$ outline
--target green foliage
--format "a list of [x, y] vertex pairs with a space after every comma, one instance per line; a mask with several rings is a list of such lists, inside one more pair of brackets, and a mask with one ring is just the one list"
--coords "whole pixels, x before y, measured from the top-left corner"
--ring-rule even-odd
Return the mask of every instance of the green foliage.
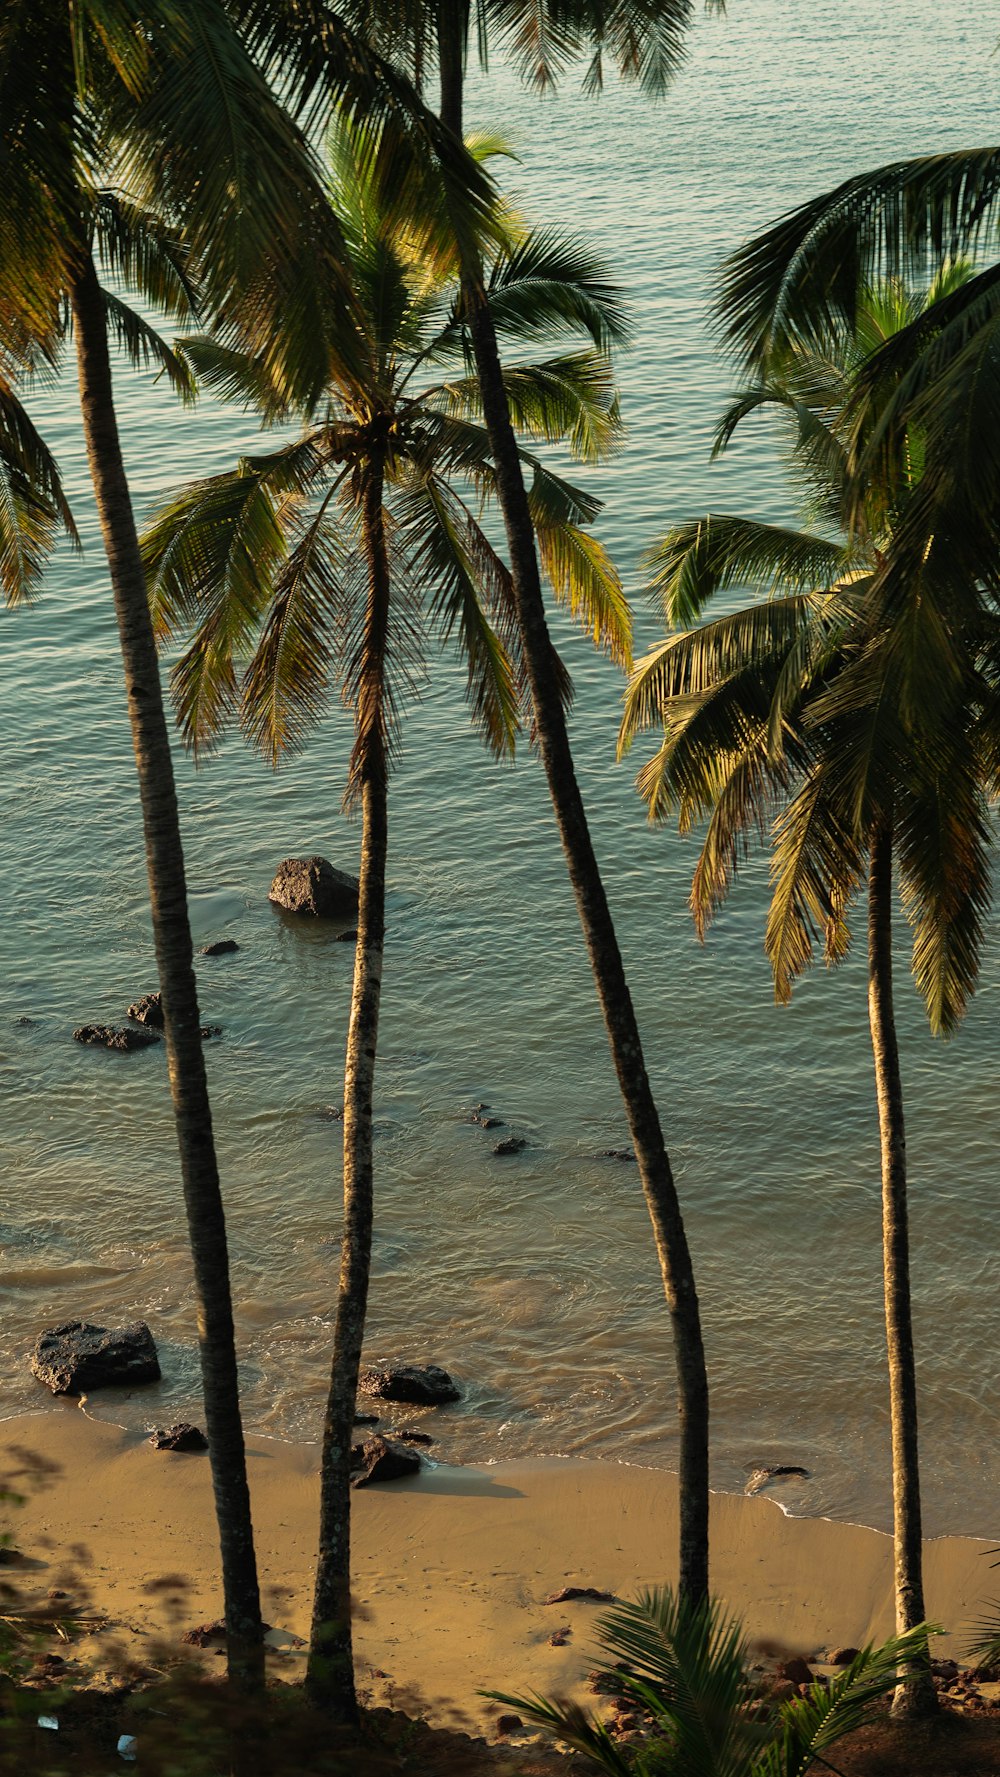
[[[207, 747], [233, 719], [273, 763], [308, 736], [335, 685], [354, 711], [378, 704], [391, 748], [403, 702], [418, 682], [425, 626], [463, 655], [472, 717], [494, 755], [512, 754], [527, 691], [509, 571], [483, 522], [483, 509], [496, 501], [495, 474], [457, 294], [455, 249], [428, 256], [426, 238], [395, 196], [386, 203], [364, 129], [343, 124], [330, 134], [329, 190], [343, 230], [351, 300], [341, 320], [345, 340], [330, 351], [323, 388], [307, 406], [300, 438], [182, 491], [155, 514], [142, 539], [155, 624], [161, 641], [189, 636], [171, 679], [182, 730], [192, 747]], [[603, 345], [624, 334], [621, 298], [592, 253], [553, 234], [531, 234], [507, 215], [490, 274], [508, 343], [522, 348], [574, 332], [603, 343], [514, 366], [506, 374], [518, 424], [529, 439], [566, 440], [588, 458], [608, 454], [621, 432], [613, 376]], [[540, 552], [556, 595], [600, 646], [625, 665], [630, 661], [630, 617], [620, 582], [604, 549], [586, 530], [599, 504], [524, 450]], [[287, 412], [285, 393], [267, 356], [240, 351], [229, 328], [183, 341], [178, 353], [187, 371], [218, 393], [258, 408], [272, 421]], [[391, 648], [378, 660], [378, 696], [367, 684], [363, 612], [367, 574], [361, 510], [377, 474], [393, 580]], [[360, 755], [356, 746], [346, 794], [355, 794]]]
[[484, 1693], [510, 1707], [614, 1777], [803, 1777], [817, 1767], [829, 1768], [826, 1754], [838, 1740], [865, 1724], [882, 1698], [891, 1692], [913, 1662], [925, 1659], [930, 1629], [925, 1624], [880, 1646], [869, 1646], [827, 1684], [817, 1681], [805, 1697], [777, 1705], [762, 1705], [747, 1673], [747, 1649], [742, 1625], [714, 1600], [691, 1606], [667, 1588], [649, 1591], [598, 1620], [598, 1642], [616, 1691], [643, 1716], [648, 1728], [640, 1744], [619, 1745], [603, 1722], [581, 1708], [534, 1694], [524, 1697], [498, 1692]]
[[[684, 626], [638, 663], [628, 689], [620, 739], [623, 752], [644, 729], [660, 729], [660, 746], [636, 779], [653, 821], [677, 815], [682, 830], [707, 820], [690, 901], [702, 935], [755, 838], [770, 844], [772, 894], [765, 942], [781, 1001], [821, 943], [827, 962], [837, 962], [848, 949], [850, 904], [862, 885], [871, 833], [879, 822], [891, 822], [905, 910], [913, 928], [913, 969], [934, 1031], [952, 1033], [975, 986], [990, 899], [988, 802], [998, 789], [995, 736], [1000, 684], [1000, 607], [995, 596], [996, 558], [981, 557], [973, 578], [948, 526], [928, 537], [927, 525], [943, 508], [928, 480], [932, 431], [920, 395], [921, 362], [904, 352], [930, 350], [939, 337], [929, 318], [969, 288], [969, 267], [951, 263], [922, 300], [892, 280], [854, 299], [851, 336], [810, 342], [785, 337], [773, 349], [772, 367], [733, 403], [719, 430], [716, 449], [724, 449], [745, 417], [765, 408], [777, 418], [805, 502], [828, 530], [792, 531], [721, 513], [674, 527], [646, 559], [669, 624]], [[703, 623], [710, 599], [738, 587], [752, 587], [766, 602]]]

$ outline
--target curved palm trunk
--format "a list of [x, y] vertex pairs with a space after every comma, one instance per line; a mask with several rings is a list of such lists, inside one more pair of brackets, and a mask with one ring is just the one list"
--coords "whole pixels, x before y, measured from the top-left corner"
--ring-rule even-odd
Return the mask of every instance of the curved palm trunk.
[[[673, 1177], [645, 1066], [636, 1018], [575, 772], [545, 613], [531, 517], [504, 385], [496, 335], [486, 295], [482, 267], [467, 245], [462, 246], [462, 285], [506, 532], [523, 650], [532, 694], [536, 733], [626, 1111], [651, 1222], [672, 1329], [678, 1380], [680, 1521], [679, 1588], [685, 1599], [695, 1604], [708, 1594], [709, 1420], [707, 1375], [694, 1273]], [[443, 0], [438, 15], [442, 121], [461, 139], [467, 7]]]
[[369, 1286], [373, 1213], [373, 1094], [383, 962], [387, 839], [387, 753], [384, 730], [384, 683], [390, 592], [390, 579], [384, 527], [382, 464], [375, 462], [363, 494], [363, 542], [369, 573], [369, 595], [355, 755], [361, 782], [362, 832], [358, 933], [344, 1081], [344, 1219], [331, 1374], [322, 1445], [320, 1531], [307, 1684], [312, 1699], [340, 1720], [354, 1724], [358, 1715], [354, 1681], [350, 1583], [350, 1455]]
[[[869, 875], [868, 928], [869, 960], [869, 1012], [876, 1082], [881, 1148], [884, 1292], [889, 1378], [893, 1470], [895, 1603], [897, 1632], [912, 1629], [925, 1620], [922, 1572], [922, 1535], [919, 1479], [916, 1381], [910, 1293], [905, 1124], [892, 991], [892, 826], [887, 820], [873, 833]], [[929, 1662], [918, 1665], [909, 1681], [897, 1687], [892, 1712], [896, 1714], [930, 1714], [938, 1708]]]
[[139, 781], [155, 948], [162, 996], [169, 1077], [176, 1120], [184, 1195], [194, 1270], [199, 1344], [209, 1450], [221, 1552], [230, 1677], [247, 1689], [263, 1685], [264, 1661], [259, 1595], [240, 1408], [226, 1236], [205, 1070], [187, 905], [184, 864], [170, 748], [144, 575], [117, 429], [103, 299], [90, 253], [84, 250], [71, 292], [82, 412], [89, 464], [108, 558], [125, 673], [128, 706]]

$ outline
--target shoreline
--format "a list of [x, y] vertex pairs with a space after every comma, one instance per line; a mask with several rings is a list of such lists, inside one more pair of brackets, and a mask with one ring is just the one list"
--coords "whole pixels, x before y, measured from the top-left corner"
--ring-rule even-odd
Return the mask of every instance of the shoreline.
[[[676, 1577], [677, 1480], [671, 1472], [570, 1457], [505, 1462], [480, 1468], [428, 1467], [413, 1479], [355, 1492], [352, 1497], [358, 1684], [376, 1706], [387, 1703], [440, 1724], [481, 1732], [497, 1710], [476, 1695], [480, 1688], [558, 1692], [594, 1706], [583, 1681], [594, 1663], [593, 1624], [602, 1607], [583, 1600], [547, 1606], [545, 1597], [567, 1585], [594, 1586], [623, 1598]], [[89, 1637], [81, 1653], [107, 1665], [109, 1639], [123, 1640], [133, 1659], [222, 1612], [211, 1488], [207, 1457], [157, 1452], [143, 1438], [69, 1407], [11, 1418], [0, 1423], [0, 1472], [25, 1503], [8, 1507], [3, 1528], [32, 1565], [11, 1575], [29, 1596], [45, 1597], [74, 1565], [110, 1629]], [[824, 1519], [792, 1518], [767, 1496], [712, 1494], [712, 1587], [744, 1620], [758, 1657], [820, 1656], [836, 1646], [859, 1646], [892, 1633], [892, 1539], [883, 1532]], [[318, 1504], [319, 1447], [250, 1435], [247, 1448], [263, 1605], [276, 1673], [295, 1680], [304, 1668], [301, 1640], [308, 1635]], [[949, 1632], [934, 1644], [937, 1655], [956, 1656], [996, 1585], [988, 1540], [946, 1536], [925, 1541], [927, 1613]], [[569, 1630], [564, 1645], [550, 1645], [551, 1634]]]

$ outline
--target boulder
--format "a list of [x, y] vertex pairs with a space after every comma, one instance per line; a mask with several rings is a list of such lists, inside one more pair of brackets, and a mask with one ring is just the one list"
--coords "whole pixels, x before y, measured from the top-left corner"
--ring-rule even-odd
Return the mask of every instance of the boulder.
[[137, 1023], [159, 1029], [164, 1027], [164, 1016], [162, 1008], [160, 991], [156, 991], [142, 996], [130, 1005], [127, 1010], [127, 1016]]
[[289, 913], [328, 919], [345, 919], [357, 914], [359, 890], [358, 880], [337, 869], [322, 857], [315, 856], [308, 858], [287, 858], [280, 864], [269, 891], [269, 900]]
[[336, 935], [336, 941], [344, 943], [356, 943], [358, 936], [358, 932], [356, 928], [343, 930]]
[[148, 1440], [155, 1449], [185, 1453], [207, 1450], [208, 1441], [205, 1435], [198, 1427], [186, 1422], [182, 1422], [165, 1429], [155, 1429]]
[[100, 1025], [84, 1025], [73, 1030], [73, 1040], [88, 1046], [102, 1046], [110, 1050], [127, 1052], [147, 1048], [161, 1041], [159, 1032], [151, 1028], [112, 1027]]
[[382, 1399], [416, 1405], [437, 1405], [459, 1400], [462, 1396], [448, 1373], [435, 1365], [422, 1366], [405, 1364], [396, 1365], [376, 1363], [365, 1367], [361, 1374], [359, 1386], [366, 1393], [375, 1395]]
[[199, 954], [208, 957], [213, 957], [235, 953], [241, 948], [237, 941], [230, 939], [213, 941], [201, 947]]
[[522, 1719], [515, 1713], [505, 1713], [498, 1716], [495, 1723], [496, 1733], [500, 1736], [505, 1736], [522, 1730], [524, 1726]]
[[778, 1669], [778, 1677], [794, 1684], [810, 1686], [813, 1682], [813, 1674], [807, 1662], [801, 1656], [795, 1656], [781, 1664]]
[[417, 1473], [421, 1465], [420, 1456], [416, 1452], [397, 1442], [375, 1434], [366, 1440], [361, 1447], [361, 1472], [353, 1476], [352, 1485], [357, 1488], [407, 1477]]
[[56, 1394], [79, 1395], [106, 1386], [125, 1386], [157, 1381], [161, 1374], [154, 1341], [146, 1323], [139, 1321], [111, 1330], [74, 1320], [40, 1334], [30, 1358], [30, 1367], [35, 1376]]
[[[854, 1647], [839, 1647], [828, 1651], [826, 1658], [827, 1663], [831, 1665], [841, 1667], [850, 1665], [858, 1656], [859, 1650]], [[958, 1669], [956, 1664], [954, 1668], [956, 1675]]]
[[398, 1440], [405, 1443], [423, 1446], [432, 1446], [436, 1440], [430, 1435], [418, 1429], [409, 1427], [393, 1428], [388, 1435]]

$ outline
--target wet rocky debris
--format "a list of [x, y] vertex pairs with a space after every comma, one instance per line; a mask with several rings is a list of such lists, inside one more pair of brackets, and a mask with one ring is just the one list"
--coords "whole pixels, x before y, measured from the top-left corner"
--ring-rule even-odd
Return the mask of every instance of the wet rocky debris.
[[234, 953], [239, 951], [241, 947], [235, 939], [222, 939], [213, 941], [201, 947], [199, 954], [211, 958]]
[[29, 1360], [32, 1373], [54, 1393], [75, 1396], [108, 1386], [131, 1386], [160, 1380], [161, 1372], [154, 1340], [147, 1324], [139, 1320], [113, 1330], [80, 1321], [71, 1321], [45, 1331], [38, 1336]]
[[99, 1046], [113, 1051], [130, 1052], [148, 1048], [160, 1042], [162, 1037], [157, 1030], [144, 1027], [117, 1027], [93, 1024], [77, 1027], [73, 1032], [74, 1041], [87, 1046]]

